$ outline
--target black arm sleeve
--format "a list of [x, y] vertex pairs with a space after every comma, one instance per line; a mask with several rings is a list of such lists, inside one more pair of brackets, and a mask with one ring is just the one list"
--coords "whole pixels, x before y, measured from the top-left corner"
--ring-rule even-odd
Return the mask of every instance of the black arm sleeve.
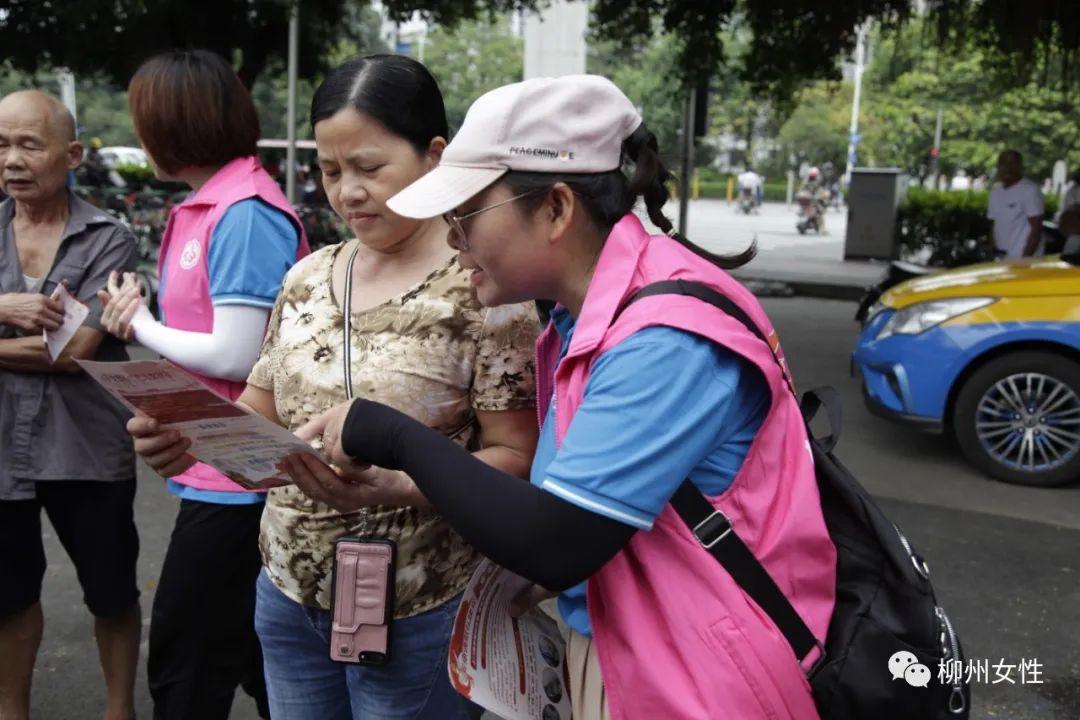
[[562, 591], [588, 578], [628, 543], [636, 528], [575, 506], [538, 487], [485, 464], [440, 433], [391, 408], [373, 401], [355, 400], [342, 430], [342, 449], [353, 458], [385, 468], [405, 470], [431, 504], [467, 542], [496, 563], [552, 591]]

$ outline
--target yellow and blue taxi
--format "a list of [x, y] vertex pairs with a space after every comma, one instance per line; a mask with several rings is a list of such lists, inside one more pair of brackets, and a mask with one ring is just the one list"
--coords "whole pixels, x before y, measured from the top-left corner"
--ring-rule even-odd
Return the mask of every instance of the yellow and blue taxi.
[[986, 473], [1003, 481], [1040, 486], [1057, 486], [1080, 480], [1080, 259], [1074, 254], [976, 265], [912, 279], [887, 291], [871, 310], [852, 359], [855, 370], [862, 376], [865, 401], [874, 414], [928, 430], [953, 434], [968, 459]]

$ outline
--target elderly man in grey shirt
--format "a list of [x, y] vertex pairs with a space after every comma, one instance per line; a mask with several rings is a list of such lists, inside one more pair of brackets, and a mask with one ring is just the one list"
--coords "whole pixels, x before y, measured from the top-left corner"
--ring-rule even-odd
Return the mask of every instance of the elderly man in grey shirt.
[[[111, 217], [71, 194], [65, 184], [67, 175], [83, 158], [71, 115], [57, 99], [36, 91], [21, 91], [0, 99], [0, 185], [10, 197], [0, 204], [0, 718], [28, 718], [32, 671], [44, 626], [39, 596], [45, 565], [40, 516], [43, 508], [76, 568], [86, 604], [94, 616], [94, 630], [107, 687], [106, 719], [133, 716], [133, 692], [141, 625], [135, 569], [139, 545], [133, 519], [135, 472], [131, 441], [125, 430], [126, 412], [79, 369], [76, 359], [126, 360], [124, 346], [102, 330], [96, 291], [104, 286], [111, 271], [133, 268], [135, 243], [131, 233]], [[91, 311], [55, 364], [50, 360], [42, 336], [43, 329], [55, 329], [62, 318], [60, 305], [50, 297], [60, 283]]]

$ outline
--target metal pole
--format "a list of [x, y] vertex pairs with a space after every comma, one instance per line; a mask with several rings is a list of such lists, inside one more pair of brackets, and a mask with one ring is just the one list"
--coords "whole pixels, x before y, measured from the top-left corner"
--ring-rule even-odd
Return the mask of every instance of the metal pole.
[[935, 190], [938, 184], [938, 174], [939, 160], [942, 130], [943, 112], [942, 108], [938, 108], [937, 115], [934, 143], [931, 155], [931, 160], [930, 175], [933, 180]]
[[685, 104], [683, 130], [684, 147], [681, 178], [679, 192], [679, 217], [678, 230], [681, 235], [686, 236], [687, 230], [688, 203], [690, 198], [693, 169], [694, 136], [694, 121], [696, 98], [696, 91], [691, 87]]
[[299, 1], [293, 2], [290, 10], [288, 44], [288, 86], [287, 119], [286, 188], [286, 195], [289, 203], [295, 203], [296, 195], [296, 178], [295, 174], [296, 160], [296, 106], [297, 84], [298, 48], [298, 21]]
[[856, 149], [858, 141], [858, 121], [861, 98], [861, 86], [865, 57], [865, 40], [869, 26], [869, 20], [857, 28], [857, 40], [855, 52], [854, 94], [849, 134], [849, 142], [847, 152], [847, 161], [845, 173], [845, 184], [850, 185], [851, 175], [856, 159]]
[[76, 123], [78, 123], [76, 101], [75, 78], [73, 74], [66, 68], [57, 68], [56, 75], [60, 91], [62, 103], [66, 106]]

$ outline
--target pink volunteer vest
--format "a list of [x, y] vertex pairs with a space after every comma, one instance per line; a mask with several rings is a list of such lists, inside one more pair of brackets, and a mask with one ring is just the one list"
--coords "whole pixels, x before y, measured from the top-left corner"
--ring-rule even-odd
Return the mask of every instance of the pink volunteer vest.
[[[158, 276], [166, 278], [164, 292], [159, 298], [159, 304], [169, 327], [187, 331], [209, 333], [213, 331], [213, 308], [210, 296], [207, 259], [210, 240], [215, 226], [231, 205], [254, 196], [287, 214], [301, 234], [296, 256], [297, 260], [311, 253], [300, 220], [274, 180], [264, 170], [254, 156], [234, 159], [220, 169], [193, 195], [172, 209], [162, 240], [158, 263]], [[209, 466], [199, 463], [173, 480], [203, 490], [241, 492], [246, 491]], [[245, 383], [210, 377], [192, 372], [198, 379], [228, 398], [235, 400], [245, 388]]]
[[[734, 529], [763, 564], [818, 639], [824, 641], [834, 603], [836, 554], [823, 520], [812, 461], [801, 414], [769, 349], [734, 319], [701, 301], [681, 296], [652, 296], [632, 304], [614, 321], [617, 309], [635, 292], [649, 283], [672, 278], [703, 282], [719, 290], [738, 305], [775, 341], [771, 323], [752, 294], [721, 270], [665, 236], [649, 236], [635, 216], [627, 215], [614, 227], [601, 254], [566, 356], [558, 366], [552, 387], [552, 369], [560, 351], [557, 333], [550, 326], [537, 342], [538, 411], [543, 419], [550, 401], [555, 401], [556, 440], [560, 445], [582, 400], [592, 364], [600, 354], [643, 327], [663, 325], [690, 331], [718, 342], [758, 366], [767, 380], [773, 403], [731, 488], [711, 501], [731, 519]], [[649, 532], [637, 532], [628, 545], [587, 581], [587, 603], [612, 720], [805, 719], [818, 717], [805, 675], [786, 639], [694, 538], [669, 504]], [[818, 657], [815, 650], [807, 659], [807, 667]]]

